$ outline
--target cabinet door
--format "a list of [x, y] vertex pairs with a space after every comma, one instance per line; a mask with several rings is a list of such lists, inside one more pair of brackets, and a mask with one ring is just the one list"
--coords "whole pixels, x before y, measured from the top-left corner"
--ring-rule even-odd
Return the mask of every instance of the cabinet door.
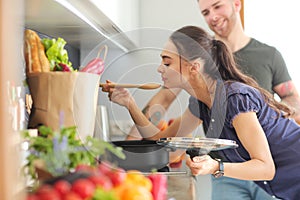
[[241, 21], [244, 28], [244, 0], [241, 0], [242, 7], [241, 8], [240, 13]]
[[0, 200], [9, 200], [11, 199], [18, 200], [22, 199], [24, 188], [24, 180], [20, 177], [21, 169], [19, 151], [20, 133], [12, 130], [11, 110], [9, 109], [11, 105], [10, 97], [13, 96], [7, 91], [11, 91], [9, 86], [13, 84], [15, 86], [20, 85], [24, 79], [23, 66], [21, 57], [23, 25], [23, 1], [15, 0], [8, 1], [0, 1], [0, 47], [0, 126], [0, 157], [1, 161], [0, 166]]

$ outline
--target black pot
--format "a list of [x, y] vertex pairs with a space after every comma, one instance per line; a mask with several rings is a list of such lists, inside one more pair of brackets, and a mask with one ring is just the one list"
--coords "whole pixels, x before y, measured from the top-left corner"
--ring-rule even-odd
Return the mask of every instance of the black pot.
[[168, 165], [169, 161], [169, 149], [166, 147], [157, 144], [157, 142], [152, 140], [130, 140], [126, 141], [113, 141], [112, 143], [116, 146], [123, 147], [123, 152], [126, 156], [125, 160], [119, 158], [109, 152], [103, 158], [109, 161], [126, 170], [138, 170], [144, 172], [149, 172], [153, 170], [153, 169], [158, 170], [164, 168]]

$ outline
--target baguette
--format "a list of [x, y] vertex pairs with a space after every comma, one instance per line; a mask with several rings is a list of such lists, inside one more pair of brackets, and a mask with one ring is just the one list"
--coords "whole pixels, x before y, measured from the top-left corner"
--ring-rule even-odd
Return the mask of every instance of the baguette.
[[49, 72], [50, 70], [50, 64], [48, 59], [45, 53], [45, 50], [40, 38], [36, 32], [28, 29], [26, 29], [25, 32], [25, 43], [24, 41], [25, 50], [24, 48], [25, 53], [26, 69], [26, 73], [41, 72]]
[[41, 66], [42, 73], [43, 72], [49, 72], [50, 70], [50, 63], [45, 53], [45, 49], [43, 44], [42, 44], [40, 39], [37, 34], [36, 41], [37, 39], [38, 48], [39, 58]]

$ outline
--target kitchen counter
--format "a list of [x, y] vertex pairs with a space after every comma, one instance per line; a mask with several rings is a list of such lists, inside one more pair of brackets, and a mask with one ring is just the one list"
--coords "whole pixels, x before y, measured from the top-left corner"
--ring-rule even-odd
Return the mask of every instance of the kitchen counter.
[[175, 173], [170, 173], [168, 176], [168, 191], [167, 200], [207, 200], [211, 199], [211, 180], [210, 175], [200, 176], [195, 177], [190, 174], [189, 168], [185, 165], [184, 161], [181, 168], [177, 169], [171, 169], [171, 172], [177, 172], [177, 174]]
[[[197, 179], [193, 176], [191, 175], [189, 170], [183, 161], [182, 167], [174, 169], [170, 168], [170, 172], [159, 172], [157, 173], [165, 174], [167, 177], [167, 199], [165, 200], [196, 200], [196, 195]], [[150, 172], [143, 172], [143, 174], [147, 176], [148, 175], [152, 173]]]
[[168, 200], [196, 200], [195, 189], [196, 183], [194, 178], [190, 175], [176, 175], [172, 176], [168, 176]]

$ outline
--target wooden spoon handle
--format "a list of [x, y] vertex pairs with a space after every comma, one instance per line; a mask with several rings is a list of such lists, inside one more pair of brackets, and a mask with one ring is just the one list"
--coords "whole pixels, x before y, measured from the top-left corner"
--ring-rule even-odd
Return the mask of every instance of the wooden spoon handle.
[[[154, 83], [138, 84], [122, 84], [112, 83], [108, 83], [110, 87], [111, 87], [115, 88], [113, 87], [126, 88], [132, 88], [147, 89], [145, 90], [152, 89], [156, 89], [162, 86], [159, 84]], [[100, 82], [99, 87], [103, 87], [106, 83], [101, 83]]]

